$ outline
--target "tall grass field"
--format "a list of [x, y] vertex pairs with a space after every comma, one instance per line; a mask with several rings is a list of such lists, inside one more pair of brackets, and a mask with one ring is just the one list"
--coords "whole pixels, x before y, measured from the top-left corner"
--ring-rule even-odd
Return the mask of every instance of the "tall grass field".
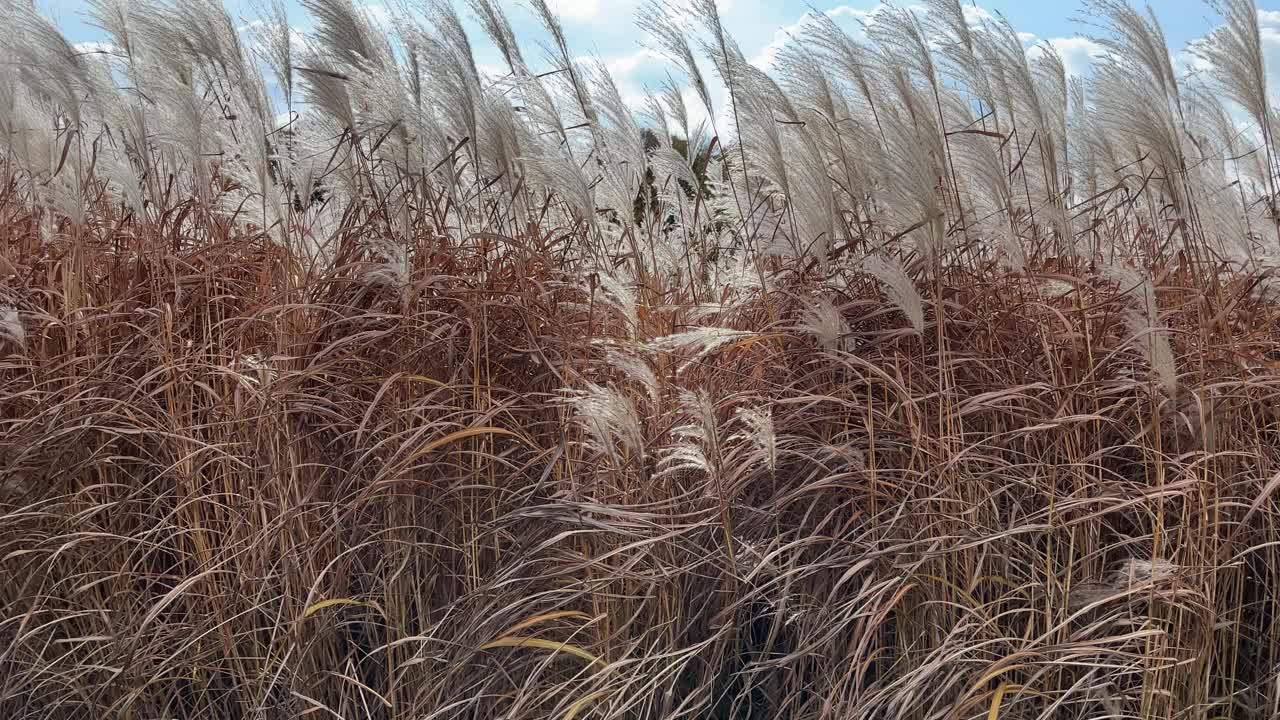
[[[1074, 11], [1098, 50], [1088, 73], [1071, 74], [1052, 44], [1028, 43], [1003, 17], [951, 0], [876, 9], [856, 28], [815, 10], [762, 68], [726, 33], [715, 0], [649, 0], [633, 21], [666, 81], [638, 97], [570, 42], [548, 0], [417, 0], [372, 11], [349, 0], [274, 1], [246, 18], [215, 0], [87, 0], [81, 10], [107, 41], [77, 45], [25, 0], [0, 0], [0, 718], [19, 720], [536, 720], [1273, 720], [1280, 713], [1280, 113], [1265, 68], [1267, 34], [1253, 0], [1209, 0], [1202, 40], [1171, 48], [1153, 12], [1118, 0], [1090, 0]], [[502, 67], [477, 67], [480, 46], [496, 48]]]

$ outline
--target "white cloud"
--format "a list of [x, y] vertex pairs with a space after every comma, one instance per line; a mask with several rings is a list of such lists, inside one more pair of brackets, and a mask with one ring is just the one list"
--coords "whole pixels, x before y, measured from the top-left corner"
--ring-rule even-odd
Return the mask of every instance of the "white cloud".
[[[604, 59], [605, 66], [613, 78], [624, 101], [636, 110], [642, 109], [646, 101], [646, 86], [636, 75], [653, 77], [664, 69], [673, 70], [672, 76], [679, 82], [683, 76], [682, 72], [675, 70], [669, 59], [658, 51], [648, 48], [640, 48], [635, 53]], [[711, 96], [717, 109], [716, 125], [723, 131], [729, 127], [727, 91], [712, 75], [709, 79]], [[691, 87], [682, 86], [680, 90], [692, 126], [696, 127], [700, 122], [709, 121], [709, 116], [698, 95]], [[588, 58], [577, 58], [584, 61]]]
[[1265, 50], [1268, 45], [1275, 49], [1280, 49], [1280, 11], [1274, 11], [1260, 10], [1258, 13], [1260, 28], [1261, 39]]
[[[1054, 37], [1040, 41], [1052, 46], [1062, 57], [1065, 70], [1070, 76], [1084, 76], [1088, 74], [1095, 59], [1105, 54], [1105, 48], [1095, 41], [1082, 37]], [[805, 23], [812, 18], [813, 12], [805, 12], [798, 21], [776, 31], [772, 39], [751, 61], [755, 66], [771, 71], [778, 55], [787, 44], [800, 33]], [[875, 23], [877, 13], [888, 7], [880, 2], [866, 11], [846, 4], [827, 11], [827, 15], [836, 19], [847, 28], [856, 40], [863, 36], [862, 25]], [[982, 7], [966, 3], [962, 8], [966, 22], [975, 28], [981, 26], [983, 22], [996, 20], [998, 16]], [[1276, 51], [1280, 54], [1280, 11], [1271, 12], [1263, 11], [1259, 15], [1268, 14], [1275, 26], [1274, 30]], [[1035, 45], [1039, 39], [1034, 33], [1020, 32], [1016, 34], [1030, 53], [1037, 52]], [[910, 4], [909, 8], [918, 13], [928, 12], [926, 8]], [[1263, 27], [1264, 43], [1268, 28]]]
[[375, 27], [384, 30], [389, 29], [393, 27], [393, 17], [391, 12], [385, 5], [377, 4], [366, 4], [362, 5], [358, 5], [359, 9], [363, 11]]
[[82, 42], [72, 45], [77, 52], [85, 54], [96, 53], [111, 53], [115, 52], [115, 48], [113, 44], [108, 42]]
[[662, 53], [650, 48], [641, 48], [631, 54], [605, 58], [598, 58], [594, 56], [579, 56], [574, 58], [575, 62], [594, 68], [597, 61], [602, 61], [606, 69], [624, 96], [631, 95], [642, 97], [644, 92], [639, 88], [640, 83], [632, 76], [638, 72], [669, 63], [668, 59]]
[[981, 25], [985, 21], [995, 21], [997, 17], [983, 7], [965, 4], [962, 8], [963, 15], [967, 24], [971, 26]]
[[[751, 64], [765, 70], [771, 70], [778, 55], [786, 45], [798, 36], [815, 15], [812, 11], [806, 11], [796, 22], [775, 31], [773, 38], [758, 54], [750, 59]], [[844, 5], [825, 11], [825, 14], [848, 28], [852, 37], [859, 38], [863, 35], [859, 23], [874, 21], [874, 15], [887, 6], [878, 4], [870, 10], [863, 10]]]
[[[1258, 10], [1258, 17], [1260, 28], [1260, 36], [1267, 75], [1267, 91], [1273, 103], [1280, 98], [1280, 11], [1266, 10]], [[1187, 50], [1181, 50], [1173, 56], [1175, 71], [1184, 74], [1194, 73], [1207, 74], [1213, 67], [1208, 61], [1196, 56]], [[1203, 37], [1192, 42], [1199, 42]]]
[[806, 11], [797, 22], [775, 31], [773, 38], [768, 44], [764, 46], [758, 54], [750, 59], [751, 64], [765, 70], [770, 70], [780, 52], [802, 29], [812, 16], [811, 12]]
[[562, 20], [571, 21], [582, 21], [594, 18], [598, 15], [601, 9], [601, 0], [549, 0], [549, 6]]
[[510, 71], [506, 66], [492, 63], [476, 62], [476, 68], [481, 76], [491, 82], [495, 82], [510, 75]]
[[1274, 103], [1280, 92], [1280, 11], [1259, 10], [1260, 31], [1268, 78], [1268, 90]]
[[1044, 41], [1055, 49], [1062, 58], [1065, 69], [1069, 76], [1083, 76], [1089, 74], [1093, 59], [1105, 54], [1106, 50], [1102, 45], [1090, 39], [1082, 37], [1059, 37]]
[[659, 63], [666, 62], [665, 56], [654, 50], [647, 48], [643, 48], [632, 54], [607, 60], [605, 64], [610, 73], [614, 76], [615, 80], [620, 82], [628, 75], [644, 64], [657, 62]]
[[[237, 28], [237, 32], [245, 36], [246, 41], [254, 51], [260, 54], [266, 54], [270, 52], [269, 44], [275, 42], [275, 38], [267, 35], [270, 29], [262, 19], [255, 19]], [[293, 53], [301, 53], [315, 48], [312, 40], [303, 28], [291, 25], [288, 30], [289, 43]], [[357, 6], [369, 13], [371, 20], [376, 24], [380, 22], [379, 18], [386, 22], [389, 28], [390, 15], [384, 6], [376, 5]]]
[[[665, 66], [669, 61], [659, 52], [649, 48], [642, 48], [631, 54], [603, 59], [604, 64], [624, 101], [634, 109], [641, 109], [646, 101], [644, 83], [634, 76], [639, 72], [648, 71], [656, 66]], [[594, 62], [592, 58], [576, 58], [580, 62]]]
[[[873, 22], [876, 15], [889, 8], [888, 4], [879, 2], [867, 10], [856, 8], [848, 5], [844, 5], [825, 11], [827, 15], [837, 20], [847, 19], [854, 22]], [[919, 12], [925, 9], [917, 5], [909, 5], [905, 8]], [[856, 34], [860, 34], [861, 29], [859, 28]]]
[[1176, 73], [1181, 74], [1206, 73], [1212, 69], [1212, 63], [1184, 49], [1177, 52], [1172, 55], [1173, 66]]

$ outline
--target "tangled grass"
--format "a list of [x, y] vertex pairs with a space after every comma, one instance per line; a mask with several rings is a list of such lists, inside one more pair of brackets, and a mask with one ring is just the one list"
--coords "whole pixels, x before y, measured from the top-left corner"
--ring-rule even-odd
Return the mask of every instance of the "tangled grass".
[[[0, 79], [6, 148], [0, 180], [0, 716], [15, 718], [881, 718], [1275, 718], [1280, 711], [1280, 372], [1271, 120], [1252, 1], [1222, 0], [1223, 25], [1198, 46], [1209, 76], [1177, 77], [1154, 19], [1113, 0], [1093, 4], [1108, 50], [1089, 81], [1069, 80], [1050, 48], [1029, 52], [1002, 20], [971, 21], [957, 2], [930, 1], [927, 12], [882, 10], [862, 41], [819, 16], [767, 74], [749, 64], [721, 29], [713, 2], [645, 7], [639, 23], [681, 67], [693, 98], [733, 127], [696, 125], [675, 82], [634, 118], [605, 68], [575, 61], [546, 3], [532, 2], [548, 33], [551, 71], [531, 71], [500, 7], [485, 0], [469, 3], [510, 66], [502, 79], [480, 74], [458, 15], [443, 2], [397, 10], [389, 32], [345, 0], [307, 0], [316, 31], [296, 39], [282, 6], [269, 7], [247, 37], [218, 3], [93, 1], [93, 18], [112, 39], [106, 54], [80, 52], [25, 5], [5, 4], [0, 48], [18, 70]], [[729, 107], [714, 108], [715, 82], [728, 89]]]

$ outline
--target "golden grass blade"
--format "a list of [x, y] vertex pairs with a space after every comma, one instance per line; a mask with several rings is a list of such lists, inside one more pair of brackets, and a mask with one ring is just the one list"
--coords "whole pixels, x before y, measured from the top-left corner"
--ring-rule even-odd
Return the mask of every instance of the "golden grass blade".
[[991, 705], [987, 715], [987, 720], [997, 720], [1003, 699], [1009, 687], [1009, 683], [1007, 681], [1000, 684], [992, 698]]
[[566, 652], [585, 661], [590, 665], [605, 665], [604, 661], [591, 653], [576, 646], [565, 643], [536, 638], [522, 637], [503, 637], [483, 645], [478, 649], [485, 650], [508, 647], [512, 648], [529, 647], [547, 650], [553, 653]]
[[560, 720], [573, 720], [587, 706], [593, 702], [610, 694], [610, 690], [600, 690], [588, 694], [574, 702], [566, 711]]
[[336, 598], [317, 602], [307, 607], [301, 617], [305, 619], [322, 611], [330, 607], [349, 606], [357, 606], [370, 607], [380, 611], [377, 605], [371, 602], [361, 601], [349, 598]]
[[592, 618], [585, 613], [578, 611], [556, 611], [535, 616], [515, 624], [500, 634], [502, 637], [514, 636], [523, 630], [540, 623], [563, 618], [573, 618], [587, 620]]
[[498, 427], [477, 427], [459, 430], [425, 444], [413, 453], [405, 464], [411, 464], [418, 459], [442, 447], [467, 438], [487, 435], [491, 436], [496, 435], [513, 437], [532, 447], [536, 447], [532, 442], [517, 432]]

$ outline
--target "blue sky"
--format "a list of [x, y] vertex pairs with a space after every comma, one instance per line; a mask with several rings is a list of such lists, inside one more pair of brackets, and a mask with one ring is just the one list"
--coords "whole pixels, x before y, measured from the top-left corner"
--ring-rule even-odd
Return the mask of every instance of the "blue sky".
[[[725, 22], [743, 47], [759, 49], [773, 40], [775, 32], [793, 24], [811, 7], [823, 11], [838, 11], [843, 8], [865, 12], [874, 7], [877, 2], [838, 0], [721, 0]], [[559, 9], [572, 38], [584, 50], [592, 45], [622, 51], [635, 47], [640, 40], [631, 20], [639, 0], [552, 0], [552, 5]], [[1082, 7], [1079, 2], [1028, 2], [1024, 0], [986, 0], [976, 3], [985, 9], [1005, 14], [1019, 31], [1032, 33], [1041, 38], [1069, 37], [1081, 30], [1081, 25], [1072, 21]], [[1153, 4], [1171, 42], [1179, 46], [1202, 34], [1216, 17], [1201, 0], [1161, 0]], [[37, 0], [38, 5], [77, 41], [98, 39], [95, 30], [79, 20], [85, 4], [79, 0]], [[505, 3], [514, 21], [532, 25], [532, 17], [513, 1]], [[228, 0], [228, 8], [249, 20], [252, 16], [251, 4], [240, 0]], [[1260, 9], [1280, 11], [1280, 2], [1259, 2]]]
[[[573, 50], [583, 56], [597, 56], [607, 62], [624, 94], [638, 100], [646, 86], [656, 86], [672, 68], [643, 47], [644, 39], [632, 22], [641, 0], [548, 0], [560, 13]], [[771, 48], [785, 42], [806, 12], [825, 11], [850, 27], [879, 3], [873, 0], [719, 0], [724, 23], [747, 55], [766, 67]], [[1078, 21], [1083, 5], [1077, 0], [1059, 3], [1018, 0], [981, 0], [976, 4], [986, 11], [1004, 14], [1029, 42], [1050, 41], [1064, 57], [1069, 72], [1087, 73], [1090, 54], [1097, 46], [1079, 34], [1091, 31]], [[1153, 4], [1175, 55], [1218, 22], [1212, 11], [1202, 0], [1159, 0]], [[54, 19], [74, 43], [101, 40], [100, 32], [83, 21], [83, 0], [36, 0], [47, 16]], [[1272, 89], [1280, 89], [1280, 0], [1264, 0], [1258, 3], [1273, 78]], [[539, 57], [534, 45], [544, 37], [530, 12], [516, 0], [501, 0], [530, 58]], [[501, 65], [496, 52], [484, 41], [478, 26], [470, 24], [479, 64], [497, 71]], [[250, 0], [226, 0], [233, 14], [248, 23], [255, 17]], [[287, 0], [298, 30], [307, 30], [310, 21], [293, 0]], [[380, 0], [363, 0], [378, 12]]]

